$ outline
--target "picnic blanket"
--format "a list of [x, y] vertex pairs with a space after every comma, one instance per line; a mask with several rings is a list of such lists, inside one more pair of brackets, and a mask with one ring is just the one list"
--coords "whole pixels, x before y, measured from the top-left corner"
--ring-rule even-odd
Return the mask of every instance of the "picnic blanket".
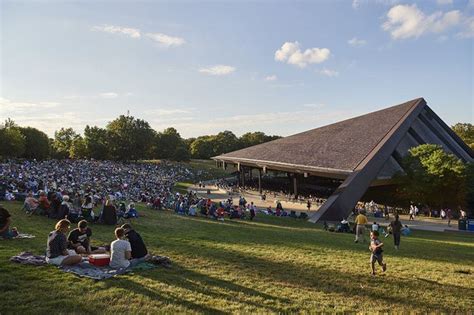
[[4, 238], [0, 237], [0, 240], [4, 240], [19, 239], [30, 239], [35, 238], [35, 236], [30, 234], [22, 233], [19, 234], [10, 238]]
[[[171, 260], [165, 256], [153, 256], [151, 261], [154, 263], [146, 262], [142, 263], [132, 268], [128, 269], [123, 268], [119, 269], [114, 269], [108, 266], [102, 266], [100, 267], [92, 265], [87, 261], [84, 261], [76, 265], [70, 266], [59, 266], [58, 268], [63, 271], [74, 274], [78, 276], [98, 280], [102, 280], [130, 272], [154, 269], [159, 265], [169, 268], [171, 265]], [[10, 261], [26, 265], [42, 266], [47, 264], [45, 256], [39, 255], [35, 255], [30, 252], [23, 252], [18, 255], [11, 257]]]
[[30, 252], [23, 252], [18, 255], [14, 256], [10, 258], [10, 261], [22, 264], [29, 265], [40, 266], [45, 265], [47, 264], [46, 259], [46, 257], [42, 255], [35, 255]]
[[23, 233], [21, 233], [16, 236], [12, 238], [14, 239], [30, 239], [35, 238], [35, 235]]

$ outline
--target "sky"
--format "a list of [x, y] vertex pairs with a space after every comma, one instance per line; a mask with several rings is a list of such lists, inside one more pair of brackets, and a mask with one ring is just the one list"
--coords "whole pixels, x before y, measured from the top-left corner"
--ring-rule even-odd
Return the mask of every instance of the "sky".
[[441, 0], [411, 1], [382, 0], [312, 1], [12, 1], [0, 0], [0, 121], [10, 117], [19, 125], [36, 127], [51, 136], [61, 127], [71, 127], [81, 134], [86, 125], [104, 126], [119, 115], [128, 114], [146, 120], [157, 131], [174, 126], [185, 139], [230, 129], [238, 136], [249, 131], [262, 131], [268, 134], [289, 135], [401, 103], [419, 97], [424, 97], [430, 107], [449, 125], [459, 122], [474, 122], [474, 0]]

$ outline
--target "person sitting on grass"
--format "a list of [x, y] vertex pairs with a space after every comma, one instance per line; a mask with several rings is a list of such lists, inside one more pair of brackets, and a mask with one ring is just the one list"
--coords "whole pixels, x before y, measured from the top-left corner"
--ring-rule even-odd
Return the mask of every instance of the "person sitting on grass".
[[138, 218], [138, 213], [136, 209], [135, 210], [135, 205], [134, 203], [130, 203], [124, 215], [124, 217], [125, 219]]
[[4, 239], [10, 239], [18, 235], [16, 228], [14, 228], [10, 229], [11, 221], [11, 216], [7, 209], [3, 208], [5, 207], [0, 206], [0, 236]]
[[75, 250], [77, 254], [87, 255], [90, 254], [100, 254], [106, 252], [104, 248], [94, 247], [90, 245], [90, 239], [92, 235], [92, 230], [88, 227], [88, 223], [85, 219], [78, 222], [78, 227], [70, 232], [68, 236], [69, 248]]
[[85, 199], [81, 207], [81, 215], [83, 219], [91, 221], [94, 221], [93, 214], [93, 203], [92, 196], [88, 195]]
[[44, 191], [40, 191], [38, 202], [39, 202], [38, 209], [39, 209], [38, 214], [43, 215], [48, 215], [51, 205], [49, 201], [45, 192]]
[[31, 214], [35, 213], [39, 205], [39, 201], [33, 196], [33, 192], [30, 191], [27, 196], [24, 202], [24, 209], [26, 210], [27, 214], [31, 215]]
[[139, 260], [143, 262], [149, 257], [148, 252], [145, 244], [140, 234], [135, 231], [130, 224], [126, 223], [121, 226], [125, 233], [125, 235], [129, 242], [131, 246], [131, 258], [134, 260]]
[[371, 250], [370, 264], [371, 262], [372, 275], [375, 276], [375, 262], [377, 261], [380, 266], [382, 266], [382, 269], [384, 273], [386, 270], [386, 263], [383, 262], [383, 250], [382, 248], [384, 244], [378, 239], [379, 234], [378, 231], [372, 231], [370, 235], [371, 241], [369, 247], [370, 252]]
[[67, 247], [68, 243], [67, 241], [66, 234], [70, 227], [70, 222], [66, 219], [62, 219], [55, 224], [55, 230], [49, 233], [47, 243], [47, 248], [46, 259], [47, 263], [59, 266], [64, 265], [74, 265], [79, 263], [82, 261], [82, 257], [76, 254], [75, 250], [68, 250]]
[[117, 212], [116, 208], [113, 204], [113, 202], [109, 199], [107, 199], [104, 205], [101, 213], [99, 219], [100, 222], [107, 225], [113, 225], [117, 224]]
[[110, 261], [109, 266], [115, 269], [131, 268], [143, 262], [145, 260], [139, 259], [132, 259], [132, 250], [131, 245], [129, 241], [125, 239], [125, 230], [122, 228], [116, 228], [115, 231], [116, 240], [111, 243], [111, 257]]

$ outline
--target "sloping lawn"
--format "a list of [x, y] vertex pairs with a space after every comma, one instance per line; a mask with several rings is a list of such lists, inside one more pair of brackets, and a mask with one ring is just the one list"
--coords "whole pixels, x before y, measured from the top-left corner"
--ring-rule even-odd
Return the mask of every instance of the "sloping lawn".
[[[401, 250], [397, 252], [392, 248], [392, 238], [385, 239], [385, 258], [389, 269], [383, 276], [380, 271], [376, 277], [370, 277], [368, 244], [353, 244], [353, 235], [326, 232], [319, 226], [300, 220], [258, 216], [255, 221], [232, 221], [218, 222], [207, 219], [179, 216], [167, 211], [160, 212], [139, 208], [145, 216], [135, 221], [135, 228], [142, 236], [151, 252], [169, 256], [174, 263], [171, 269], [158, 268], [150, 271], [142, 271], [98, 282], [65, 273], [52, 266], [36, 267], [18, 265], [8, 261], [9, 257], [23, 251], [44, 252], [47, 233], [54, 228], [54, 221], [41, 217], [28, 217], [20, 211], [20, 203], [3, 203], [13, 215], [14, 223], [22, 232], [35, 234], [38, 238], [29, 240], [0, 241], [0, 314], [45, 313], [184, 313], [230, 313], [234, 312], [259, 313], [338, 311], [424, 312], [429, 311], [454, 312], [472, 312], [474, 291], [474, 235], [415, 232], [409, 237], [402, 238]], [[104, 244], [113, 240], [113, 227], [93, 225], [93, 243]]]

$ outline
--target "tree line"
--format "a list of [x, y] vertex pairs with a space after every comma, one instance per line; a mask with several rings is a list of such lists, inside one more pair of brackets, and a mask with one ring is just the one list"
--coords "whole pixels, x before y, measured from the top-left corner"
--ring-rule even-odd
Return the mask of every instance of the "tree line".
[[160, 132], [156, 131], [144, 120], [128, 116], [122, 115], [107, 124], [105, 128], [86, 125], [82, 136], [71, 128], [62, 128], [54, 132], [54, 138], [49, 138], [44, 132], [32, 127], [23, 127], [16, 125], [14, 121], [7, 119], [0, 129], [0, 158], [22, 158], [43, 160], [48, 158], [63, 159], [69, 158], [76, 159], [119, 160], [123, 161], [149, 159], [165, 159], [177, 161], [185, 161], [191, 158], [205, 159], [222, 154], [280, 138], [279, 136], [271, 136], [261, 132], [248, 132], [239, 137], [227, 130], [214, 135], [209, 135], [186, 139], [182, 138], [175, 128], [168, 128]]

